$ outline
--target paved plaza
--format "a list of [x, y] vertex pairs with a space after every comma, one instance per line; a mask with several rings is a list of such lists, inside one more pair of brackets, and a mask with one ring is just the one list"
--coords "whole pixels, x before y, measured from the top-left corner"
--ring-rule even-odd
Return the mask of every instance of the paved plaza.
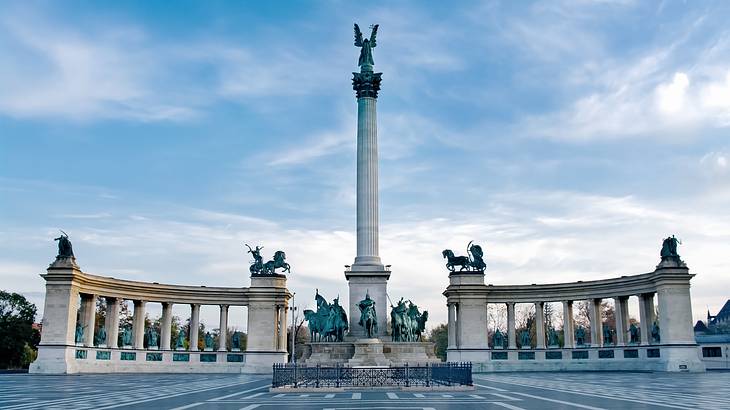
[[493, 409], [652, 409], [669, 408], [730, 409], [730, 373], [711, 372], [698, 374], [640, 373], [511, 373], [474, 375], [475, 390], [442, 392], [387, 390], [355, 390], [343, 392], [269, 393], [270, 377], [241, 375], [134, 375], [130, 374], [40, 375], [0, 375], [0, 409], [136, 409], [143, 408], [166, 409], [273, 409], [294, 407], [304, 409], [449, 409], [457, 408]]

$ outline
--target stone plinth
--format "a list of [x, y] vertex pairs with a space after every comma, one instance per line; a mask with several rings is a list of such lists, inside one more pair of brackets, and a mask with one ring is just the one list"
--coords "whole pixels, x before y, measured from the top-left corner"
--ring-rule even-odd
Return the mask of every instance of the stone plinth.
[[441, 362], [435, 355], [435, 344], [428, 342], [398, 342], [380, 341], [379, 343], [371, 342], [378, 339], [362, 339], [354, 342], [328, 342], [310, 343], [306, 345], [307, 351], [304, 358], [304, 362], [309, 365], [319, 364], [324, 365], [362, 365], [356, 356], [358, 352], [356, 344], [360, 344], [360, 355], [368, 355], [367, 349], [379, 349], [380, 353], [376, 353], [382, 361], [383, 357], [389, 365], [419, 364]]
[[341, 343], [325, 342], [320, 343], [308, 343], [309, 353], [305, 360], [305, 364], [315, 364], [330, 365], [347, 363], [349, 359], [353, 357], [355, 352], [354, 344], [345, 342]]
[[354, 348], [354, 354], [352, 358], [347, 361], [350, 366], [388, 366], [392, 363], [384, 356], [383, 349], [383, 343], [378, 339], [372, 338], [374, 339], [359, 339], [353, 342]]
[[387, 309], [389, 305], [387, 299], [387, 282], [390, 276], [391, 272], [386, 270], [368, 272], [360, 271], [346, 271], [345, 275], [348, 281], [349, 289], [348, 317], [350, 322], [349, 327], [349, 335], [352, 339], [365, 338], [367, 337], [364, 327], [359, 325], [360, 313], [357, 303], [365, 298], [367, 292], [375, 302], [378, 327], [378, 331], [376, 335], [381, 337], [386, 335], [388, 314]]

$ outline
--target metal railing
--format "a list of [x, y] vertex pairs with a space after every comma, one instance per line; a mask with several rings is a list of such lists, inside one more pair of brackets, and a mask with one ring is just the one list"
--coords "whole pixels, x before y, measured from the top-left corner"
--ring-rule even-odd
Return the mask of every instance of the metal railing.
[[472, 377], [472, 362], [448, 362], [422, 365], [408, 365], [393, 367], [356, 367], [334, 366], [311, 366], [280, 363], [273, 364], [273, 374], [272, 387], [306, 387], [310, 388], [333, 387], [406, 387], [419, 386], [423, 387], [440, 386], [471, 386], [473, 382]]

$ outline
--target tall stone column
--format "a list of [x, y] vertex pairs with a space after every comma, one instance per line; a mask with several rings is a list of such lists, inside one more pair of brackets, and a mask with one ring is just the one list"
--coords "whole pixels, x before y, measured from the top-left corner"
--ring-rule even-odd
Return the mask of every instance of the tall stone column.
[[615, 308], [616, 330], [616, 346], [625, 346], [627, 343], [627, 335], [629, 323], [628, 316], [628, 297], [615, 297], [614, 300]]
[[106, 345], [111, 348], [118, 348], [119, 319], [120, 299], [110, 297], [106, 297], [106, 313], [105, 324], [107, 336]]
[[191, 315], [189, 337], [189, 351], [198, 351], [199, 324], [199, 320], [200, 304], [191, 304]]
[[96, 295], [90, 294], [82, 294], [83, 315], [82, 319], [84, 328], [84, 345], [90, 347], [94, 346], [95, 324], [96, 300]]
[[574, 328], [573, 301], [563, 301], [563, 320], [564, 342], [564, 348], [575, 348], [574, 332]]
[[591, 327], [591, 346], [596, 347], [600, 347], [604, 344], [602, 343], [603, 335], [602, 320], [601, 307], [602, 299], [590, 299], [589, 302], [589, 315]]
[[228, 313], [229, 305], [220, 305], [219, 326], [219, 351], [227, 351], [227, 331], [228, 317]]
[[640, 332], [641, 345], [647, 345], [651, 343], [651, 330], [654, 320], [654, 294], [652, 293], [639, 295]]
[[144, 349], [145, 318], [145, 308], [146, 302], [141, 300], [136, 300], [132, 303], [134, 304], [133, 321], [133, 347], [136, 349]]
[[516, 336], [515, 313], [515, 302], [507, 302], [507, 322], [508, 344], [508, 349], [517, 349], [516, 340]]
[[448, 344], [447, 349], [456, 349], [456, 322], [455, 303], [452, 302], [447, 304], [448, 310]]
[[279, 350], [286, 352], [287, 350], [287, 310], [286, 306], [281, 305], [279, 308], [279, 332], [278, 336], [279, 336], [278, 342], [279, 346]]
[[357, 222], [356, 226], [357, 252], [352, 267], [344, 272], [349, 284], [349, 303], [350, 335], [359, 338], [366, 337], [366, 330], [358, 324], [360, 317], [360, 311], [357, 305], [367, 295], [374, 300], [378, 326], [377, 336], [386, 335], [388, 317], [387, 282], [391, 272], [384, 267], [379, 256], [378, 173], [377, 122], [376, 108], [382, 73], [374, 73], [370, 64], [362, 65], [361, 73], [353, 73], [353, 88], [356, 92], [358, 108], [357, 143]]
[[171, 341], [172, 309], [173, 304], [169, 302], [163, 302], [162, 305], [162, 313], [160, 335], [161, 340], [160, 345], [160, 349], [165, 350], [170, 350], [171, 345]]
[[535, 302], [536, 331], [536, 349], [545, 349], [545, 325], [544, 306], [544, 302]]

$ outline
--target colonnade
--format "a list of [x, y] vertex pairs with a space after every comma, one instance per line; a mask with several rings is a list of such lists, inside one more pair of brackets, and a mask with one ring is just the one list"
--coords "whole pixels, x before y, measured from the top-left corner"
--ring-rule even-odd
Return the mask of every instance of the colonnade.
[[[272, 363], [287, 361], [287, 322], [288, 302], [291, 296], [286, 287], [286, 277], [281, 275], [251, 276], [251, 287], [217, 287], [173, 285], [123, 280], [85, 273], [71, 260], [58, 258], [42, 276], [46, 281], [46, 296], [38, 358], [31, 366], [30, 371], [36, 373], [65, 373], [118, 371], [141, 372], [196, 372], [270, 372]], [[198, 349], [201, 306], [219, 306], [219, 329], [218, 346], [213, 348], [214, 352]], [[244, 351], [236, 352], [227, 344], [229, 311], [232, 306], [247, 306], [248, 319], [246, 347]], [[178, 349], [173, 340], [172, 327], [172, 310], [175, 305], [186, 305], [190, 307], [190, 326], [186, 338], [189, 342], [187, 349]], [[145, 316], [149, 303], [160, 303], [162, 308], [157, 345], [145, 347]], [[132, 300], [133, 310], [130, 343], [119, 346], [121, 303]], [[106, 303], [105, 320], [102, 325], [106, 334], [105, 340], [96, 345], [95, 338], [99, 330], [96, 325], [96, 301], [102, 297]], [[83, 337], [77, 339], [77, 325], [83, 329]]]
[[[602, 304], [605, 299], [600, 297], [588, 299], [589, 314], [590, 344], [579, 347], [601, 347], [605, 346], [618, 347], [630, 345], [628, 302], [629, 296], [613, 296], [616, 326], [614, 330], [616, 339], [610, 342], [604, 340], [604, 324], [602, 320]], [[473, 339], [468, 335], [475, 331], [474, 324], [459, 319], [459, 306], [461, 302], [448, 302], [447, 306], [448, 310], [448, 349], [458, 349], [463, 346], [468, 347], [464, 341]], [[655, 293], [643, 293], [636, 295], [639, 300], [639, 345], [652, 345], [651, 327], [656, 320], [656, 314], [654, 305]], [[520, 346], [521, 349], [537, 349], [555, 348], [559, 346], [548, 346], [546, 342], [547, 330], [545, 326], [544, 304], [551, 302], [538, 301], [533, 302], [535, 311], [535, 340], [531, 341], [535, 346]], [[563, 318], [563, 348], [577, 348], [575, 338], [575, 324], [573, 306], [575, 300], [562, 300]], [[507, 349], [518, 349], [516, 327], [516, 302], [500, 303], [506, 307], [507, 325], [506, 337]], [[488, 301], [484, 306], [488, 309]]]
[[[448, 340], [447, 357], [449, 361], [473, 361], [477, 369], [492, 371], [584, 369], [589, 370], [639, 370], [698, 371], [704, 370], [698, 356], [694, 338], [690, 290], [690, 281], [693, 276], [683, 263], [662, 262], [653, 272], [602, 280], [567, 283], [521, 285], [486, 285], [484, 272], [454, 272], [449, 275], [449, 285], [443, 294], [447, 298], [448, 318]], [[489, 305], [500, 305], [506, 308], [507, 323], [505, 348], [491, 348], [487, 323]], [[563, 345], [549, 344], [544, 309], [546, 303], [561, 303], [563, 313]], [[520, 337], [516, 327], [516, 307], [519, 303], [534, 305], [535, 313], [534, 321], [535, 333], [527, 347], [518, 342]], [[583, 345], [576, 342], [576, 325], [574, 321], [574, 304], [579, 301], [587, 301], [589, 324]], [[604, 324], [602, 320], [601, 303], [607, 299], [613, 299], [615, 312], [616, 328], [611, 341], [604, 341]], [[629, 297], [637, 297], [639, 308], [638, 339], [631, 343], [628, 309]], [[656, 340], [652, 338], [652, 328], [655, 332], [659, 331]], [[656, 318], [655, 303], [660, 315]]]

